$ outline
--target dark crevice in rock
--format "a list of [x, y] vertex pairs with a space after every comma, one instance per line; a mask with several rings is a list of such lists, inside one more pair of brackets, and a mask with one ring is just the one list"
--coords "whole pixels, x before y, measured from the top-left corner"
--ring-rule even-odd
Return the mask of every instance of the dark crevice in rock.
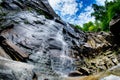
[[67, 25], [64, 21], [57, 19], [55, 19], [55, 22], [62, 24], [65, 26]]
[[2, 27], [0, 27], [0, 33], [4, 30], [10, 29], [14, 27], [14, 24], [9, 24], [9, 25]]
[[22, 3], [15, 1], [13, 1], [13, 3], [20, 7], [22, 9], [24, 9], [24, 5], [23, 7]]
[[18, 45], [26, 49], [33, 50], [33, 49], [27, 46], [22, 44], [23, 43], [18, 43]]

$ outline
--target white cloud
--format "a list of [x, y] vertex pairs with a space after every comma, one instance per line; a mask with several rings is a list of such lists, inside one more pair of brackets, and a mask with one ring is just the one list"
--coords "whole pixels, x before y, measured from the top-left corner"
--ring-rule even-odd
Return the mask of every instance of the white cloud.
[[[94, 21], [94, 17], [91, 17], [91, 12], [92, 14], [93, 10], [91, 6], [86, 7], [84, 11], [85, 12], [80, 13], [80, 15], [76, 16], [76, 14], [75, 14], [79, 9], [83, 7], [83, 2], [82, 1], [79, 3], [78, 3], [74, 0], [53, 0], [55, 1], [51, 0], [48, 0], [50, 4], [54, 9], [56, 11], [60, 11], [60, 14], [59, 14], [63, 19], [64, 20], [70, 23], [77, 24], [81, 25], [82, 27], [82, 24], [86, 23], [90, 21]], [[77, 7], [78, 5], [79, 7], [80, 8]], [[66, 17], [67, 16], [69, 17]]]
[[[77, 5], [78, 7], [78, 3], [74, 0], [53, 0], [55, 1], [51, 0], [48, 0], [50, 4], [54, 9], [56, 11], [60, 11], [62, 16], [71, 15], [69, 16], [74, 15], [75, 15], [75, 14], [78, 10]], [[82, 7], [82, 4], [81, 5]]]
[[79, 19], [77, 23], [82, 26], [82, 24], [86, 23], [90, 21], [94, 21], [96, 19], [93, 17], [91, 17], [91, 12], [92, 14], [93, 10], [91, 6], [89, 6], [84, 10], [86, 11], [82, 13], [78, 16], [78, 20]]
[[[86, 7], [83, 12], [78, 15], [76, 15], [76, 12], [80, 10], [80, 8], [83, 8], [83, 2], [82, 1], [79, 3], [78, 3], [74, 0], [53, 0], [55, 1], [51, 0], [48, 0], [50, 4], [56, 12], [56, 13], [61, 12], [59, 14], [63, 20], [64, 20], [70, 23], [77, 24], [81, 25], [82, 27], [82, 24], [86, 23], [90, 21], [94, 21], [95, 20], [94, 17], [91, 17], [91, 13], [94, 11], [91, 6]], [[104, 5], [104, 1], [106, 0], [96, 0], [97, 4], [102, 5]], [[107, 0], [110, 1], [112, 0]], [[79, 9], [78, 7], [79, 5]]]
[[64, 3], [63, 7], [61, 9], [62, 14], [65, 15], [74, 15], [78, 10], [77, 5], [79, 5], [75, 2], [70, 0], [71, 2]]
[[86, 7], [84, 12], [80, 13], [80, 15], [79, 16], [69, 17], [65, 20], [69, 21], [69, 23], [78, 24], [81, 26], [85, 23], [89, 22], [90, 21], [95, 21], [95, 18], [93, 17], [91, 17], [91, 12], [92, 14], [93, 10], [91, 6], [87, 6], [89, 7]]
[[57, 5], [62, 1], [60, 0], [53, 0], [55, 1], [51, 0], [48, 0], [51, 6], [55, 9], [60, 9], [60, 5]]

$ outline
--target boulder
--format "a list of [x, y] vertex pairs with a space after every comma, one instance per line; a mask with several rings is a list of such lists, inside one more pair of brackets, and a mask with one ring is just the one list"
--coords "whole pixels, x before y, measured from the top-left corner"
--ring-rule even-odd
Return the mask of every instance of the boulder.
[[33, 71], [35, 67], [32, 65], [20, 62], [18, 62], [11, 60], [1, 57], [0, 58], [0, 79], [5, 80], [32, 80], [34, 75], [34, 72]]

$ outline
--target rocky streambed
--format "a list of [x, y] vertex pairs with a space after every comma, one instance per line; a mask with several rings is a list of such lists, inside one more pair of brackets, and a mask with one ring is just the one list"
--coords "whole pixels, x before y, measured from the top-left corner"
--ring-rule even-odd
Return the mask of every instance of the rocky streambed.
[[[98, 74], [102, 72], [107, 71], [107, 73], [103, 74], [105, 75], [109, 73], [115, 75], [119, 76], [119, 67], [120, 57], [119, 53], [120, 49], [118, 43], [114, 42], [116, 41], [116, 37], [114, 35], [107, 33], [103, 32], [95, 33], [86, 33], [82, 31], [78, 30], [72, 25], [61, 20], [60, 18], [53, 10], [50, 6], [47, 0], [13, 0], [5, 0], [0, 2], [0, 57], [0, 79], [7, 80], [65, 80], [72, 80], [70, 79], [74, 80], [76, 79], [72, 77], [82, 76], [86, 76]], [[113, 72], [109, 70], [112, 66], [117, 66], [117, 68], [111, 70], [118, 70]], [[83, 80], [78, 77], [76, 80]], [[116, 71], [118, 74], [114, 74]], [[102, 77], [104, 75], [100, 75]], [[68, 78], [71, 77], [73, 78]]]

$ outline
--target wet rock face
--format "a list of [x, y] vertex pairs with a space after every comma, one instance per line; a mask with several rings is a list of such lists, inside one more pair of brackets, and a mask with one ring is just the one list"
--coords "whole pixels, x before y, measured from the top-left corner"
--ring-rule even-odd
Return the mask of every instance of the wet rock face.
[[0, 79], [7, 80], [32, 80], [32, 79], [34, 75], [34, 71], [33, 73], [34, 67], [34, 66], [29, 64], [18, 62], [6, 59], [2, 57], [0, 57]]
[[[36, 70], [37, 73], [41, 73], [47, 75], [57, 75], [66, 74], [66, 75], [71, 71], [75, 69], [73, 60], [71, 55], [75, 52], [79, 53], [81, 50], [81, 46], [85, 43], [86, 39], [86, 35], [81, 31], [79, 31], [73, 28], [70, 24], [66, 23], [59, 19], [60, 18], [56, 15], [48, 4], [47, 0], [5, 0], [1, 2], [1, 11], [0, 13], [3, 15], [0, 15], [2, 20], [1, 21], [0, 23], [2, 27], [0, 28], [2, 29], [0, 33], [4, 38], [10, 41], [14, 44], [18, 46], [21, 50], [24, 50], [27, 54], [28, 52], [29, 57], [26, 61], [31, 64], [35, 65], [37, 67]], [[2, 49], [4, 49], [2, 45]], [[46, 18], [50, 17], [49, 18], [49, 19]]]
[[42, 10], [47, 13], [54, 17], [59, 17], [53, 10], [50, 5], [49, 6], [48, 0], [3, 0], [0, 2], [2, 7], [5, 9], [12, 11], [18, 10], [22, 10], [29, 9], [30, 10], [31, 9], [39, 11]]

